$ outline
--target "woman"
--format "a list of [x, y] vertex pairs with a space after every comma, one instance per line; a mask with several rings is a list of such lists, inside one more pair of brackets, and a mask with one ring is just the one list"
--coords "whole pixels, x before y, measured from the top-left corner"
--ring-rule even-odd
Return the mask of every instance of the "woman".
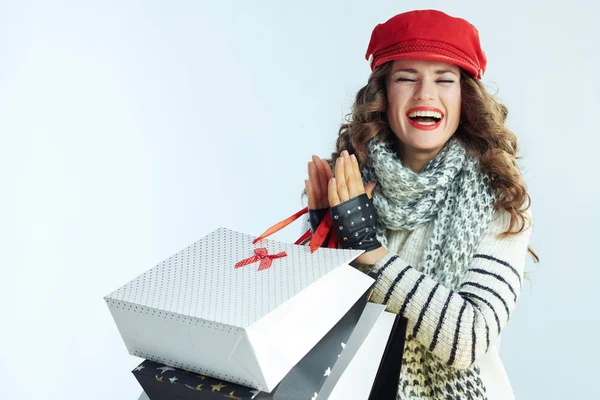
[[314, 156], [308, 167], [309, 178], [306, 182], [310, 228], [314, 232], [328, 209], [334, 226], [324, 245], [335, 235], [340, 247], [366, 250], [356, 261], [373, 267], [378, 279], [370, 301], [387, 305], [387, 310], [407, 317], [408, 327], [398, 393], [398, 399], [509, 399], [514, 397], [498, 354], [499, 336], [515, 307], [522, 285], [524, 265], [532, 226], [527, 189], [516, 162], [517, 142], [515, 135], [505, 127], [507, 109], [485, 90], [480, 81], [486, 67], [486, 55], [481, 49], [477, 30], [468, 22], [434, 10], [422, 10], [400, 14], [374, 28], [366, 55], [372, 70], [367, 84], [358, 92], [349, 121], [341, 126], [335, 152], [329, 161]]

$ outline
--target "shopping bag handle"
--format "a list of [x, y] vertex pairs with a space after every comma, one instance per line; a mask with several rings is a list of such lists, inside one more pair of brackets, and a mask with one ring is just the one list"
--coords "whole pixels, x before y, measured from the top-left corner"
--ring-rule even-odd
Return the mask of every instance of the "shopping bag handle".
[[[329, 248], [338, 248], [338, 242], [335, 232], [331, 232], [333, 224], [330, 213], [328, 209], [313, 236], [309, 228], [294, 244], [301, 244], [310, 238], [310, 247], [311, 253], [314, 253], [324, 242], [327, 236], [331, 231], [330, 239], [327, 246]], [[308, 207], [305, 207], [291, 216], [281, 221], [270, 227], [263, 233], [253, 241], [253, 244], [277, 232], [293, 222], [302, 216], [308, 213]]]
[[376, 375], [368, 400], [395, 400], [397, 395], [400, 374], [402, 365], [406, 334], [407, 330], [407, 319], [399, 314], [396, 314], [387, 344]]

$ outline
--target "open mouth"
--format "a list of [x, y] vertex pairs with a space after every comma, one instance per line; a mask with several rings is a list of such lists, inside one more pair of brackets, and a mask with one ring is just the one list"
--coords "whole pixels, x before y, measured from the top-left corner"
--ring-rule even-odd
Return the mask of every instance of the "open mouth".
[[411, 124], [417, 128], [426, 130], [433, 129], [437, 128], [442, 120], [444, 115], [440, 112], [435, 110], [409, 110], [407, 116]]
[[442, 118], [442, 114], [434, 111], [413, 111], [408, 114], [408, 118], [423, 125], [432, 125], [440, 122]]

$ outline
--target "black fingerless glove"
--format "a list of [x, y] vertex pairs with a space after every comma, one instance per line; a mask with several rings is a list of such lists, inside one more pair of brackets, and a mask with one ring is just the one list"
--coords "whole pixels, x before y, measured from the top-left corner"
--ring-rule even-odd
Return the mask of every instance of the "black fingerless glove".
[[341, 246], [346, 249], [356, 249], [368, 251], [374, 250], [382, 246], [376, 237], [376, 228], [377, 217], [373, 202], [366, 194], [363, 194], [331, 208], [330, 210], [335, 233]]

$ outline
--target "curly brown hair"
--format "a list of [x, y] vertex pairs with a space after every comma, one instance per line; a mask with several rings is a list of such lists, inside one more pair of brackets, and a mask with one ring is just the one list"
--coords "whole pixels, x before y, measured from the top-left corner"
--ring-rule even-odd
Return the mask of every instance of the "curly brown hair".
[[[490, 174], [492, 188], [498, 196], [494, 206], [496, 210], [506, 210], [510, 215], [510, 224], [505, 236], [522, 232], [531, 221], [526, 213], [531, 201], [523, 178], [517, 163], [517, 136], [507, 128], [505, 122], [509, 111], [492, 94], [488, 93], [484, 85], [461, 69], [461, 118], [455, 136], [462, 142], [469, 153], [479, 159], [482, 169]], [[343, 150], [356, 155], [360, 165], [367, 161], [367, 142], [375, 138], [376, 141], [387, 140], [397, 140], [388, 123], [386, 81], [393, 62], [388, 62], [375, 68], [369, 77], [367, 84], [358, 91], [350, 114], [346, 115], [346, 122], [341, 125], [336, 143], [336, 149], [327, 160], [333, 170], [335, 161]], [[530, 246], [528, 250], [536, 262], [540, 261], [537, 255]]]

